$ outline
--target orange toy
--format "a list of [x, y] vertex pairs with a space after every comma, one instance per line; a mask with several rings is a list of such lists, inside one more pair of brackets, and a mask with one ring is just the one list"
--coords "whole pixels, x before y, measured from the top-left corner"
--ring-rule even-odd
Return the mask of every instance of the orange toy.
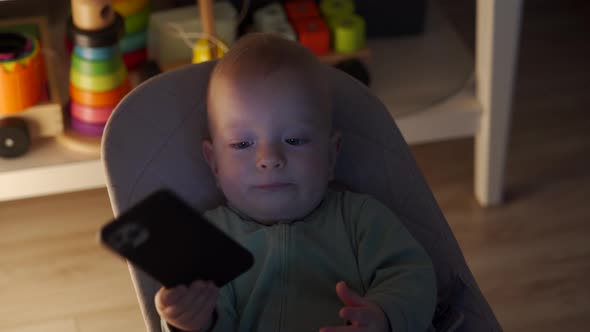
[[35, 105], [39, 100], [44, 81], [44, 77], [43, 62], [39, 52], [39, 43], [34, 40], [34, 48], [30, 55], [20, 59], [0, 63], [0, 115], [5, 115], [18, 113], [23, 111], [29, 107]]

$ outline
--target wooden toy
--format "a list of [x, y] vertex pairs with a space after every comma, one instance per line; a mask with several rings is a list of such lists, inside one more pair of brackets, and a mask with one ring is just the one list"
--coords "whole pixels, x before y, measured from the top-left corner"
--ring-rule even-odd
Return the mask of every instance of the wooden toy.
[[9, 158], [17, 157], [27, 152], [30, 145], [30, 137], [26, 123], [23, 119], [17, 118], [2, 118], [0, 121], [0, 157]]
[[254, 27], [257, 31], [266, 32], [272, 30], [271, 26], [274, 26], [279, 23], [287, 22], [287, 17], [282, 5], [276, 2], [265, 6], [261, 8], [254, 12], [253, 17]]
[[70, 82], [75, 86], [80, 89], [92, 92], [103, 92], [115, 89], [127, 79], [127, 70], [120, 59], [116, 62], [120, 65], [113, 69], [109, 68], [109, 72], [107, 74], [97, 75], [85, 74], [79, 71], [72, 65], [70, 72]]
[[[132, 27], [138, 31], [146, 25], [150, 10], [146, 6], [141, 10], [124, 19], [120, 14], [113, 10], [112, 0], [96, 0], [102, 5], [93, 7], [89, 6], [85, 7], [81, 4], [87, 4], [89, 0], [72, 0], [72, 16], [68, 22], [68, 33], [74, 45], [74, 51], [71, 56], [70, 77], [70, 86], [71, 100], [68, 108], [70, 112], [70, 124], [72, 129], [82, 134], [93, 136], [100, 136], [112, 110], [129, 90], [126, 65], [118, 48], [119, 42], [123, 35], [126, 28]], [[104, 25], [99, 29], [89, 30], [86, 20], [90, 17], [100, 16], [103, 12], [91, 13], [92, 10], [104, 10], [100, 8], [110, 8], [113, 13], [114, 17], [110, 24]], [[137, 3], [122, 5], [129, 11], [139, 8]], [[84, 12], [74, 11], [75, 7], [84, 7]], [[66, 134], [62, 141], [66, 141], [72, 137]], [[100, 140], [95, 140], [92, 144], [100, 144]]]
[[128, 34], [124, 35], [122, 39], [119, 42], [119, 47], [120, 51], [124, 54], [128, 52], [134, 51], [138, 49], [146, 47], [147, 39], [147, 30], [142, 30], [132, 34]]
[[121, 37], [123, 36], [123, 29], [124, 25], [123, 18], [119, 15], [115, 13], [115, 18], [111, 24], [105, 28], [100, 30], [85, 30], [75, 25], [73, 17], [69, 18], [67, 25], [68, 34], [73, 43], [77, 46], [89, 48], [95, 48], [110, 47], [116, 45]]
[[[164, 71], [184, 65], [190, 64], [195, 56], [194, 49], [198, 41], [206, 36], [203, 17], [206, 12], [201, 10], [199, 1], [194, 5], [155, 12], [151, 15], [148, 34], [148, 58], [155, 61]], [[205, 6], [205, 9], [210, 8], [212, 12], [208, 15], [213, 17], [214, 37], [222, 42], [227, 46], [232, 44], [237, 39], [238, 14], [234, 6], [228, 1], [214, 1], [211, 7]]]
[[338, 18], [347, 17], [355, 13], [355, 6], [353, 0], [322, 0], [319, 5], [321, 14], [325, 19], [329, 26], [332, 26], [331, 21]]
[[147, 54], [145, 50], [147, 46], [147, 34], [149, 22], [151, 14], [150, 0], [114, 0], [113, 4], [115, 11], [123, 17], [124, 23], [124, 29], [125, 33], [119, 41], [119, 48], [123, 56], [123, 60], [128, 70], [135, 70], [147, 60]]
[[148, 26], [150, 13], [151, 11], [150, 6], [147, 6], [140, 11], [131, 15], [124, 17], [125, 34], [131, 34], [137, 32], [146, 30], [147, 26]]
[[71, 58], [71, 68], [82, 74], [86, 74], [92, 76], [106, 75], [112, 72], [118, 68], [122, 65], [122, 61], [120, 57], [115, 56], [104, 60], [88, 60], [74, 53]]
[[347, 16], [344, 16], [332, 19], [333, 45], [334, 52], [345, 53], [351, 53], [360, 50], [365, 47], [366, 32], [365, 23], [363, 18], [357, 15], [351, 15]]
[[70, 122], [71, 125], [74, 130], [82, 134], [86, 135], [99, 137], [102, 136], [104, 130], [105, 124], [98, 124], [82, 121], [74, 117], [71, 117]]
[[132, 69], [136, 68], [147, 60], [147, 49], [145, 48], [142, 48], [128, 52], [123, 55], [123, 60], [127, 68]]
[[330, 32], [328, 27], [322, 19], [318, 17], [319, 18], [314, 18], [296, 21], [294, 22], [294, 26], [297, 33], [299, 42], [303, 45], [311, 50], [315, 54], [318, 56], [327, 55], [330, 51]]
[[[350, 60], [363, 60], [370, 57], [370, 51], [365, 45], [365, 23], [361, 17], [354, 14], [356, 3], [352, 0], [321, 0], [318, 7], [314, 1], [302, 0], [293, 0], [283, 5], [277, 1], [255, 11], [253, 15], [254, 19], [254, 31], [276, 33], [288, 39], [297, 40], [312, 49], [322, 62], [333, 65]], [[285, 12], [288, 19], [281, 20], [281, 12], [279, 8]], [[323, 22], [309, 25], [310, 21]], [[328, 25], [328, 34], [326, 34], [324, 27]], [[292, 36], [289, 28], [295, 29]], [[326, 40], [328, 40], [328, 50], [326, 50]], [[342, 24], [344, 18], [348, 20]]]
[[295, 1], [286, 2], [285, 7], [287, 16], [292, 23], [295, 24], [295, 21], [299, 21], [305, 19], [310, 19], [319, 17], [320, 13], [317, 5], [315, 1], [309, 0], [299, 0]]
[[75, 118], [80, 121], [91, 124], [105, 124], [110, 116], [115, 106], [96, 107], [80, 104], [72, 100], [70, 103], [71, 116]]
[[102, 30], [111, 25], [115, 18], [115, 14], [113, 10], [111, 0], [72, 0], [71, 7], [72, 9], [73, 25], [80, 29], [89, 31]]
[[28, 108], [38, 103], [44, 83], [42, 58], [40, 54], [38, 41], [20, 33], [0, 33], [0, 53], [4, 59], [0, 61], [0, 115], [7, 115], [19, 113]]
[[270, 23], [266, 24], [263, 30], [258, 30], [262, 32], [274, 33], [279, 35], [289, 40], [297, 41], [297, 35], [291, 24], [287, 21], [277, 21]]
[[149, 5], [149, 0], [113, 0], [113, 6], [116, 12], [125, 17], [135, 14], [141, 11]]
[[82, 47], [78, 46], [74, 46], [73, 49], [77, 56], [89, 60], [106, 60], [116, 56], [118, 52], [118, 48], [116, 46], [112, 46], [92, 48]]
[[[43, 17], [31, 17], [19, 19], [0, 21], [0, 36], [0, 44], [7, 41], [11, 46], [0, 46], [0, 113], [0, 158], [12, 158], [24, 155], [33, 141], [45, 137], [56, 137], [63, 133], [64, 128], [63, 123], [62, 108], [53, 59], [45, 59], [39, 49], [41, 44], [45, 48], [51, 48], [51, 41], [48, 35], [47, 19]], [[8, 32], [13, 37], [6, 37]]]
[[77, 88], [77, 87], [70, 82], [69, 87], [69, 91], [71, 100], [83, 105], [98, 107], [102, 107], [116, 105], [131, 89], [130, 83], [127, 78], [123, 83], [114, 89], [103, 92], [93, 92]]

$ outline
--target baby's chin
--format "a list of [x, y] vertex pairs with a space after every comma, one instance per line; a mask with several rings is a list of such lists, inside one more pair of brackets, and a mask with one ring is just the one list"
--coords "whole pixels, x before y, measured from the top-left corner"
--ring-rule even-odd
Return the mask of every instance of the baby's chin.
[[274, 215], [269, 214], [265, 215], [262, 215], [257, 218], [252, 218], [254, 219], [259, 223], [267, 225], [270, 225], [282, 223], [291, 223], [295, 221], [299, 220], [304, 216], [300, 215], [294, 215], [296, 214], [288, 215]]
[[306, 216], [316, 208], [321, 200], [317, 201], [310, 201], [298, 202], [294, 200], [282, 202], [269, 202], [269, 205], [255, 204], [248, 204], [244, 206], [240, 206], [239, 204], [231, 204], [244, 214], [262, 224], [269, 225], [280, 223], [289, 223], [303, 219]]

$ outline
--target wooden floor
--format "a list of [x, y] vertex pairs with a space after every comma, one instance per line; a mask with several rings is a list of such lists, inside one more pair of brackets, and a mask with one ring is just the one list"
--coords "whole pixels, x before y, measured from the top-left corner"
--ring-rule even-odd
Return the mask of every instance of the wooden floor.
[[[473, 140], [467, 139], [412, 147], [415, 155], [462, 247], [468, 262], [505, 331], [588, 331], [590, 321], [590, 143], [590, 11], [585, 1], [539, 1], [526, 2], [523, 33], [506, 179], [507, 202], [503, 206], [487, 209], [479, 208], [472, 194], [473, 161]], [[98, 227], [112, 216], [105, 189], [28, 200], [0, 203], [0, 332], [52, 332], [145, 331], [141, 319], [125, 264], [115, 259], [97, 245], [96, 234]], [[473, 0], [441, 0], [468, 42], [473, 43], [472, 22]]]

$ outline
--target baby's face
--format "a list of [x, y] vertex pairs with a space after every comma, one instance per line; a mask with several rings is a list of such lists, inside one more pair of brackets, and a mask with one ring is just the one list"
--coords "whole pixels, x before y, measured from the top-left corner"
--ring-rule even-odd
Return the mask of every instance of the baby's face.
[[309, 93], [305, 82], [292, 78], [298, 75], [283, 71], [272, 73], [265, 78], [239, 83], [221, 79], [212, 86], [210, 98], [210, 121], [212, 140], [203, 142], [204, 153], [217, 179], [219, 186], [231, 204], [250, 217], [267, 224], [301, 218], [310, 212], [319, 204], [325, 193], [328, 181], [333, 177], [333, 169], [339, 145], [339, 134], [331, 134], [328, 106], [316, 93]]

